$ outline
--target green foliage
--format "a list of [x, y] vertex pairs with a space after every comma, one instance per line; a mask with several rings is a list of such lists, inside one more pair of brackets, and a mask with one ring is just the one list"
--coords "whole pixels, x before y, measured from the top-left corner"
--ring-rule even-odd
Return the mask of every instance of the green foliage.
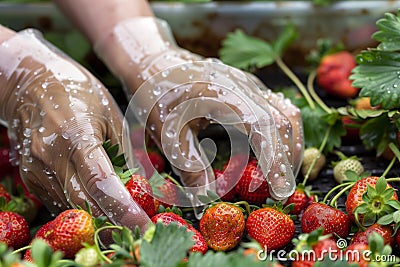
[[245, 34], [242, 30], [238, 29], [234, 32], [228, 34], [226, 38], [222, 43], [222, 47], [219, 52], [219, 56], [222, 61], [227, 64], [244, 70], [250, 70], [256, 68], [261, 68], [273, 64], [278, 56], [279, 58], [288, 46], [297, 38], [297, 31], [293, 25], [288, 24], [280, 35], [274, 42], [270, 43], [265, 40]]
[[383, 109], [400, 109], [400, 74], [399, 70], [400, 66], [400, 11], [395, 15], [390, 13], [386, 13], [383, 19], [378, 20], [376, 24], [379, 30], [371, 36], [380, 43], [377, 47], [362, 51], [357, 57], [358, 66], [353, 70], [353, 74], [349, 77], [353, 80], [353, 86], [361, 88], [360, 96], [371, 97], [371, 104], [374, 106], [380, 105]]
[[160, 267], [158, 266], [172, 267], [177, 266], [184, 258], [188, 250], [193, 246], [194, 242], [192, 238], [193, 232], [187, 231], [186, 227], [181, 227], [176, 223], [172, 223], [167, 226], [165, 226], [162, 222], [157, 223], [155, 232], [151, 242], [144, 240], [142, 241], [140, 250], [141, 256], [141, 266], [148, 267]]
[[319, 107], [312, 109], [308, 106], [301, 107], [301, 114], [303, 122], [304, 133], [305, 147], [319, 147], [323, 141], [324, 137], [323, 133], [325, 133], [327, 128], [332, 125], [331, 131], [324, 150], [325, 153], [330, 152], [341, 145], [341, 137], [346, 133], [340, 121], [337, 117], [338, 113], [328, 114]]

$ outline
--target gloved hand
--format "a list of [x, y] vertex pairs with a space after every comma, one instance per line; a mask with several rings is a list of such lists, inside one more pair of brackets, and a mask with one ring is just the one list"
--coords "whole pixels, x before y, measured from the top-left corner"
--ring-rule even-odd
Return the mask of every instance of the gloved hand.
[[130, 196], [113, 169], [112, 165], [102, 146], [104, 141], [110, 139], [113, 144], [121, 144], [123, 117], [117, 105], [105, 87], [85, 69], [45, 41], [37, 31], [24, 29], [0, 45], [0, 84], [2, 89], [0, 97], [1, 104], [0, 120], [8, 127], [14, 153], [12, 157], [19, 165], [22, 178], [27, 185], [50, 211], [56, 213], [64, 209], [78, 206], [85, 209], [85, 200], [89, 203], [94, 216], [105, 215], [113, 222], [133, 228], [137, 225], [144, 231], [150, 222], [147, 215]]
[[262, 91], [254, 81], [254, 77], [242, 71], [229, 67], [214, 59], [205, 59], [177, 46], [166, 22], [152, 17], [139, 17], [122, 21], [114, 27], [113, 31], [95, 44], [95, 50], [114, 74], [120, 78], [131, 101], [126, 116], [130, 122], [131, 112], [153, 137], [172, 165], [176, 173], [181, 179], [189, 196], [189, 201], [182, 205], [201, 206], [196, 199], [197, 195], [204, 194], [206, 190], [215, 188], [214, 178], [209, 161], [197, 139], [198, 133], [210, 123], [219, 123], [223, 125], [232, 125], [245, 135], [245, 139], [231, 141], [232, 146], [236, 147], [249, 142], [269, 183], [271, 193], [274, 198], [280, 200], [287, 198], [295, 190], [295, 175], [299, 169], [303, 147], [302, 125], [298, 109], [287, 100], [267, 90]]

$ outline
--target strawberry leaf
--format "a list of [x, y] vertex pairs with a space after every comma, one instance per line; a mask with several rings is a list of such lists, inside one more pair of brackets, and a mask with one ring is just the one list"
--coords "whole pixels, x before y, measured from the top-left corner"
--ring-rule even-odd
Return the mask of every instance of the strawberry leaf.
[[156, 228], [151, 242], [144, 240], [142, 241], [140, 249], [141, 261], [141, 266], [152, 267], [160, 267], [158, 266], [172, 267], [177, 266], [179, 262], [181, 262], [186, 255], [188, 250], [193, 246], [194, 242], [192, 237], [194, 233], [187, 231], [186, 227], [179, 227], [176, 222], [171, 223], [166, 226], [160, 222], [156, 224]]
[[227, 38], [222, 42], [222, 47], [219, 52], [219, 56], [222, 61], [227, 64], [236, 67], [240, 69], [248, 70], [252, 68], [261, 68], [267, 66], [275, 62], [275, 57], [274, 52], [272, 46], [263, 40], [262, 39], [246, 35], [243, 31], [238, 29], [235, 32], [227, 34]]
[[400, 152], [398, 148], [394, 143], [390, 143], [389, 146], [389, 147], [394, 154], [397, 158], [400, 162]]
[[228, 255], [222, 252], [218, 252], [208, 251], [206, 254], [202, 255], [198, 253], [197, 253], [190, 255], [188, 263], [188, 267], [205, 267], [222, 266], [220, 267], [226, 266], [230, 266], [230, 262], [229, 257]]
[[255, 261], [253, 257], [249, 256], [243, 256], [242, 254], [233, 252], [231, 253], [209, 251], [203, 255], [199, 253], [194, 253], [189, 256], [187, 267], [224, 267], [228, 266], [233, 267], [240, 267], [245, 266], [252, 267], [273, 266], [273, 264], [267, 264], [273, 262], [273, 258], [272, 260], [267, 257], [265, 260], [259, 261]]
[[396, 15], [391, 13], [386, 13], [383, 18], [378, 20], [376, 24], [380, 31], [376, 32], [371, 37], [377, 41], [381, 42], [378, 47], [383, 50], [392, 51], [396, 51], [400, 50], [400, 9]]
[[393, 124], [390, 118], [389, 118], [386, 113], [376, 118], [371, 118], [365, 121], [365, 123], [361, 126], [360, 131], [360, 137], [362, 141], [364, 146], [368, 149], [377, 149], [377, 156], [381, 155], [387, 147], [389, 143], [393, 142], [397, 142], [397, 134], [398, 130], [395, 124]]
[[47, 243], [43, 240], [39, 238], [32, 240], [31, 256], [37, 267], [55, 267], [60, 266], [59, 263], [63, 256], [61, 252], [56, 250], [54, 253]]
[[400, 53], [387, 51], [373, 50], [364, 51], [357, 56], [357, 60], [358, 66], [353, 70], [353, 74], [349, 78], [354, 80], [353, 86], [361, 88], [360, 96], [365, 97], [371, 97], [371, 105], [376, 106], [380, 105], [384, 109], [395, 109], [400, 108], [400, 91], [396, 88], [400, 85], [400, 81], [397, 73], [400, 66]]
[[296, 30], [295, 26], [292, 24], [287, 24], [283, 30], [283, 31], [274, 42], [272, 45], [273, 49], [278, 56], [282, 56], [284, 51], [289, 47], [298, 36], [298, 32]]
[[357, 56], [357, 60], [358, 66], [353, 69], [353, 73], [350, 77], [353, 81], [353, 86], [361, 88], [360, 96], [371, 97], [371, 105], [375, 106], [379, 105], [384, 109], [396, 109], [400, 108], [400, 81], [398, 77], [398, 70], [400, 66], [399, 39], [400, 41], [400, 25], [399, 21], [400, 11], [395, 15], [386, 13], [384, 18], [377, 21], [378, 31], [371, 36], [380, 43], [377, 48], [363, 51]]
[[324, 152], [331, 152], [336, 148], [341, 146], [341, 136], [345, 135], [345, 131], [340, 120], [335, 120], [336, 116], [329, 115], [319, 107], [313, 109], [308, 106], [301, 107], [301, 114], [303, 123], [304, 133], [305, 147], [320, 147], [322, 142], [324, 138], [324, 134], [329, 127], [333, 125], [328, 139], [325, 147]]
[[152, 189], [154, 195], [160, 198], [163, 197], [163, 193], [161, 192], [159, 188], [163, 186], [166, 182], [165, 177], [163, 177], [160, 173], [156, 172], [155, 171], [151, 177], [150, 176], [149, 183]]

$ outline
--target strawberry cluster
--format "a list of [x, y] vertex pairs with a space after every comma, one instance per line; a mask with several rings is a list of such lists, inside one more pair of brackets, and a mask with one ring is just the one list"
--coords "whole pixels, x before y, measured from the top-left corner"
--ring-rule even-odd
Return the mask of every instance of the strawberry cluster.
[[[280, 266], [281, 252], [285, 251], [293, 266], [318, 266], [318, 262], [329, 262], [332, 257], [346, 265], [355, 262], [362, 266], [367, 266], [367, 259], [356, 261], [346, 255], [367, 251], [371, 252], [369, 260], [380, 255], [393, 255], [400, 246], [399, 219], [400, 205], [396, 191], [390, 183], [398, 180], [363, 174], [352, 160], [360, 162], [356, 159], [339, 154], [341, 161], [334, 164], [337, 172], [346, 177], [336, 180], [337, 186], [328, 191], [322, 200], [318, 199], [318, 192], [313, 192], [306, 178], [285, 202], [275, 202], [270, 199], [269, 188], [256, 159], [239, 154], [215, 164], [216, 192], [208, 192], [207, 196], [198, 196], [206, 205], [201, 220], [186, 216], [192, 211], [183, 212], [175, 206], [180, 200], [180, 182], [166, 172], [165, 162], [156, 165], [164, 167], [148, 178], [125, 168], [125, 162], [115, 152], [119, 148], [107, 142], [103, 145], [115, 164], [115, 169], [132, 197], [149, 216], [154, 224], [142, 235], [122, 226], [113, 225], [104, 218], [93, 218], [89, 208], [67, 210], [32, 229], [32, 221], [28, 222], [21, 213], [8, 211], [6, 207], [16, 207], [16, 197], [4, 187], [0, 187], [0, 197], [3, 209], [0, 213], [1, 241], [12, 249], [20, 251], [22, 256], [14, 260], [22, 264], [30, 263], [39, 266], [38, 257], [49, 257], [48, 261], [61, 262], [83, 266], [160, 266], [150, 264], [149, 251], [159, 250], [158, 256], [180, 251], [176, 264], [167, 266], [189, 266], [191, 262], [213, 261], [220, 256], [230, 263], [243, 261], [250, 265], [268, 260], [259, 256], [263, 254], [268, 255], [269, 266]], [[310, 153], [310, 159], [303, 160], [308, 168], [313, 168], [321, 155]], [[338, 197], [346, 199], [344, 210], [337, 207]], [[183, 242], [179, 250], [173, 246], [172, 237]], [[104, 244], [101, 237], [110, 236], [112, 240], [110, 245]], [[168, 251], [159, 243], [172, 242]], [[256, 190], [250, 190], [250, 183], [257, 183]], [[339, 245], [342, 240], [346, 240], [346, 246]], [[240, 260], [235, 255], [242, 255]]]

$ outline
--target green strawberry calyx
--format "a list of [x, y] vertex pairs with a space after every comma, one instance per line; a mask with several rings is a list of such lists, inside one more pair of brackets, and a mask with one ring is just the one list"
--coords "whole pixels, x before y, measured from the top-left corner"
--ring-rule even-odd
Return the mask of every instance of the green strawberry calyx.
[[[360, 228], [364, 228], [373, 224], [383, 216], [393, 214], [395, 211], [400, 209], [400, 202], [392, 198], [394, 197], [395, 191], [392, 187], [388, 187], [388, 183], [385, 177], [381, 176], [376, 182], [375, 186], [367, 185], [367, 190], [362, 196], [363, 203], [356, 207], [354, 211], [354, 215], [357, 223]], [[359, 215], [362, 215], [362, 222], [359, 221]]]

